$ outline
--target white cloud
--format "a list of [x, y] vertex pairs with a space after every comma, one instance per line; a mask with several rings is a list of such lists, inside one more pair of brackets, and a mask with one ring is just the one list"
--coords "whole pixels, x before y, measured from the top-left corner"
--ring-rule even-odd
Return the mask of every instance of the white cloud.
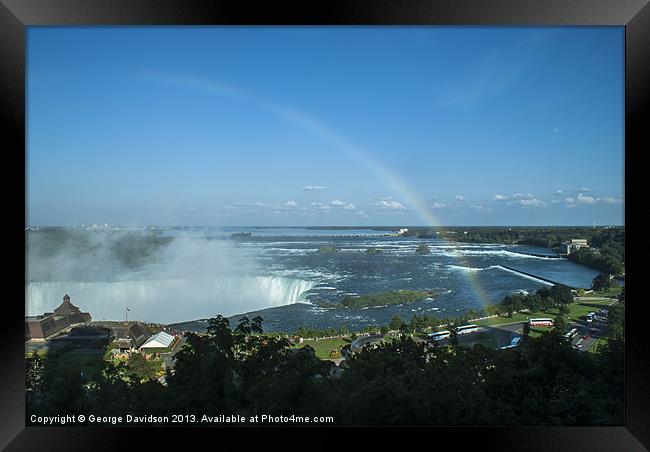
[[577, 190], [579, 192], [590, 192], [593, 190], [590, 188], [586, 187], [582, 187]]
[[592, 204], [596, 201], [594, 197], [590, 196], [583, 195], [582, 193], [579, 193], [576, 200], [578, 203], [587, 204]]
[[574, 204], [576, 200], [575, 199], [574, 197], [566, 197], [565, 200], [566, 203], [569, 204]]
[[308, 185], [303, 188], [304, 191], [312, 191], [327, 190], [327, 187], [315, 185]]
[[456, 195], [454, 198], [457, 200], [462, 201], [466, 200], [465, 199], [463, 195]]
[[340, 207], [342, 207], [347, 210], [352, 210], [356, 209], [355, 205], [351, 203], [349, 203], [339, 200], [332, 200], [331, 202], [330, 200], [330, 205]]
[[540, 199], [534, 198], [530, 199], [527, 198], [523, 199], [517, 199], [519, 200], [509, 202], [508, 205], [525, 208], [530, 207], [540, 207], [538, 208], [546, 207], [546, 203]]
[[484, 206], [482, 205], [478, 205], [474, 204], [476, 205], [470, 205], [469, 207], [472, 209], [483, 212], [492, 212], [492, 209]]
[[615, 198], [610, 196], [606, 196], [606, 197], [596, 199], [599, 203], [608, 204], [618, 204], [623, 202], [623, 198]]
[[520, 201], [521, 204], [525, 206], [543, 207], [547, 206], [545, 202], [536, 198], [532, 199], [525, 199]]
[[564, 192], [564, 190], [559, 189], [555, 191], [555, 194], [558, 195], [562, 195]]
[[535, 197], [536, 196], [530, 193], [516, 193], [512, 195], [513, 200], [514, 199], [534, 199]]
[[447, 207], [447, 204], [445, 203], [435, 202], [431, 204], [431, 207], [434, 208], [438, 209], [439, 208], [443, 208]]
[[379, 200], [376, 204], [375, 202], [375, 206], [384, 209], [402, 209], [400, 210], [406, 209], [402, 204], [396, 201], [385, 199], [383, 200]]
[[294, 208], [298, 206], [298, 204], [294, 201], [290, 201], [286, 202], [285, 206], [290, 208]]
[[495, 194], [492, 196], [493, 200], [501, 201], [503, 200], [507, 200], [511, 198], [507, 195]]

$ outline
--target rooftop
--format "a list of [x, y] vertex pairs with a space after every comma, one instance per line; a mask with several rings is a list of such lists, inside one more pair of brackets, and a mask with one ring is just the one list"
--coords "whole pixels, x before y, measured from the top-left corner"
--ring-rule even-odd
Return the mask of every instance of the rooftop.
[[171, 335], [165, 332], [159, 332], [148, 339], [141, 347], [151, 346], [152, 342], [156, 342], [164, 347], [169, 347], [174, 340], [174, 336]]

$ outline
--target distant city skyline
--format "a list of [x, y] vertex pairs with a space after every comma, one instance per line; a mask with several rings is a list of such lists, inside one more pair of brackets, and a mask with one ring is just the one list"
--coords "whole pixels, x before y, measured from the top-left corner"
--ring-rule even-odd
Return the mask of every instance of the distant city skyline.
[[432, 225], [437, 226], [624, 225], [624, 28], [613, 27], [29, 27], [27, 35], [27, 226], [82, 225], [329, 226]]

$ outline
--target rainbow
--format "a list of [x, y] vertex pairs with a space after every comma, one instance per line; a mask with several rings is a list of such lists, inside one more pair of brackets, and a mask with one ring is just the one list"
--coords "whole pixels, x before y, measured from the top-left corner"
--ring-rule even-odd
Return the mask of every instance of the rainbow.
[[[209, 80], [151, 72], [138, 74], [144, 80], [169, 84], [188, 89], [197, 90], [210, 95], [230, 97], [253, 105], [313, 133], [323, 139], [329, 142], [336, 148], [344, 152], [372, 172], [413, 209], [423, 222], [425, 227], [439, 227], [444, 225], [433, 214], [425, 202], [398, 174], [378, 160], [368, 151], [350, 141], [314, 117], [286, 105], [255, 96], [235, 86], [214, 80]], [[485, 305], [491, 300], [483, 288], [475, 272], [465, 272], [470, 287], [479, 300]], [[458, 244], [441, 229], [439, 237], [455, 248]], [[461, 255], [461, 263], [469, 268], [473, 266], [468, 258]]]
[[[389, 188], [414, 209], [422, 221], [425, 227], [434, 227], [439, 228], [444, 225], [434, 215], [426, 203], [400, 176], [374, 157], [371, 153], [361, 147], [354, 144], [319, 121], [303, 113], [284, 106], [274, 105], [270, 106], [273, 112], [302, 127], [311, 131], [330, 142], [337, 148], [343, 151], [379, 177]], [[486, 290], [481, 286], [480, 281], [476, 272], [466, 272], [465, 275], [472, 291], [485, 307], [489, 302], [490, 298]], [[455, 248], [457, 247], [457, 242], [440, 228], [439, 237]], [[466, 256], [460, 255], [460, 262], [467, 267], [473, 267], [472, 263]]]

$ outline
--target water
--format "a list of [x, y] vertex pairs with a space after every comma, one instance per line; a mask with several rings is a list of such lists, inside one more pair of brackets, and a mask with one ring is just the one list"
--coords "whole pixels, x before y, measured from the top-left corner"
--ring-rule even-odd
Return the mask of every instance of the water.
[[[384, 237], [385, 231], [362, 230], [318, 230], [298, 228], [165, 228], [160, 235], [175, 237], [172, 244], [148, 263], [128, 271], [114, 265], [102, 265], [102, 278], [75, 277], [75, 267], [65, 275], [45, 280], [31, 277], [26, 289], [27, 313], [31, 315], [53, 310], [66, 292], [70, 295], [73, 303], [92, 314], [94, 319], [123, 319], [125, 306], [130, 307], [129, 318], [169, 323], [200, 319], [220, 314], [231, 316], [238, 314], [262, 315], [265, 331], [292, 331], [301, 326], [316, 328], [346, 326], [351, 329], [386, 324], [397, 314], [408, 320], [414, 313], [441, 316], [450, 316], [498, 302], [506, 295], [517, 292], [533, 292], [548, 283], [507, 270], [506, 266], [576, 287], [589, 287], [597, 272], [563, 259], [549, 259], [520, 253], [550, 254], [548, 249], [490, 244], [452, 244], [441, 239], [419, 239], [400, 237]], [[347, 295], [374, 293], [397, 289], [436, 290], [440, 296], [403, 305], [360, 309], [326, 309], [316, 304], [337, 302]], [[252, 232], [252, 237], [237, 242], [229, 237], [234, 232]], [[432, 251], [427, 255], [417, 255], [414, 250], [422, 243], [426, 243]], [[323, 246], [337, 247], [337, 253], [324, 254], [318, 250]], [[382, 253], [370, 254], [365, 251], [370, 247], [383, 249]], [[37, 265], [39, 256], [32, 256], [29, 265]], [[85, 265], [83, 269], [92, 268], [94, 261]], [[105, 273], [106, 268], [111, 268], [109, 278]], [[349, 237], [340, 234], [364, 236]]]

